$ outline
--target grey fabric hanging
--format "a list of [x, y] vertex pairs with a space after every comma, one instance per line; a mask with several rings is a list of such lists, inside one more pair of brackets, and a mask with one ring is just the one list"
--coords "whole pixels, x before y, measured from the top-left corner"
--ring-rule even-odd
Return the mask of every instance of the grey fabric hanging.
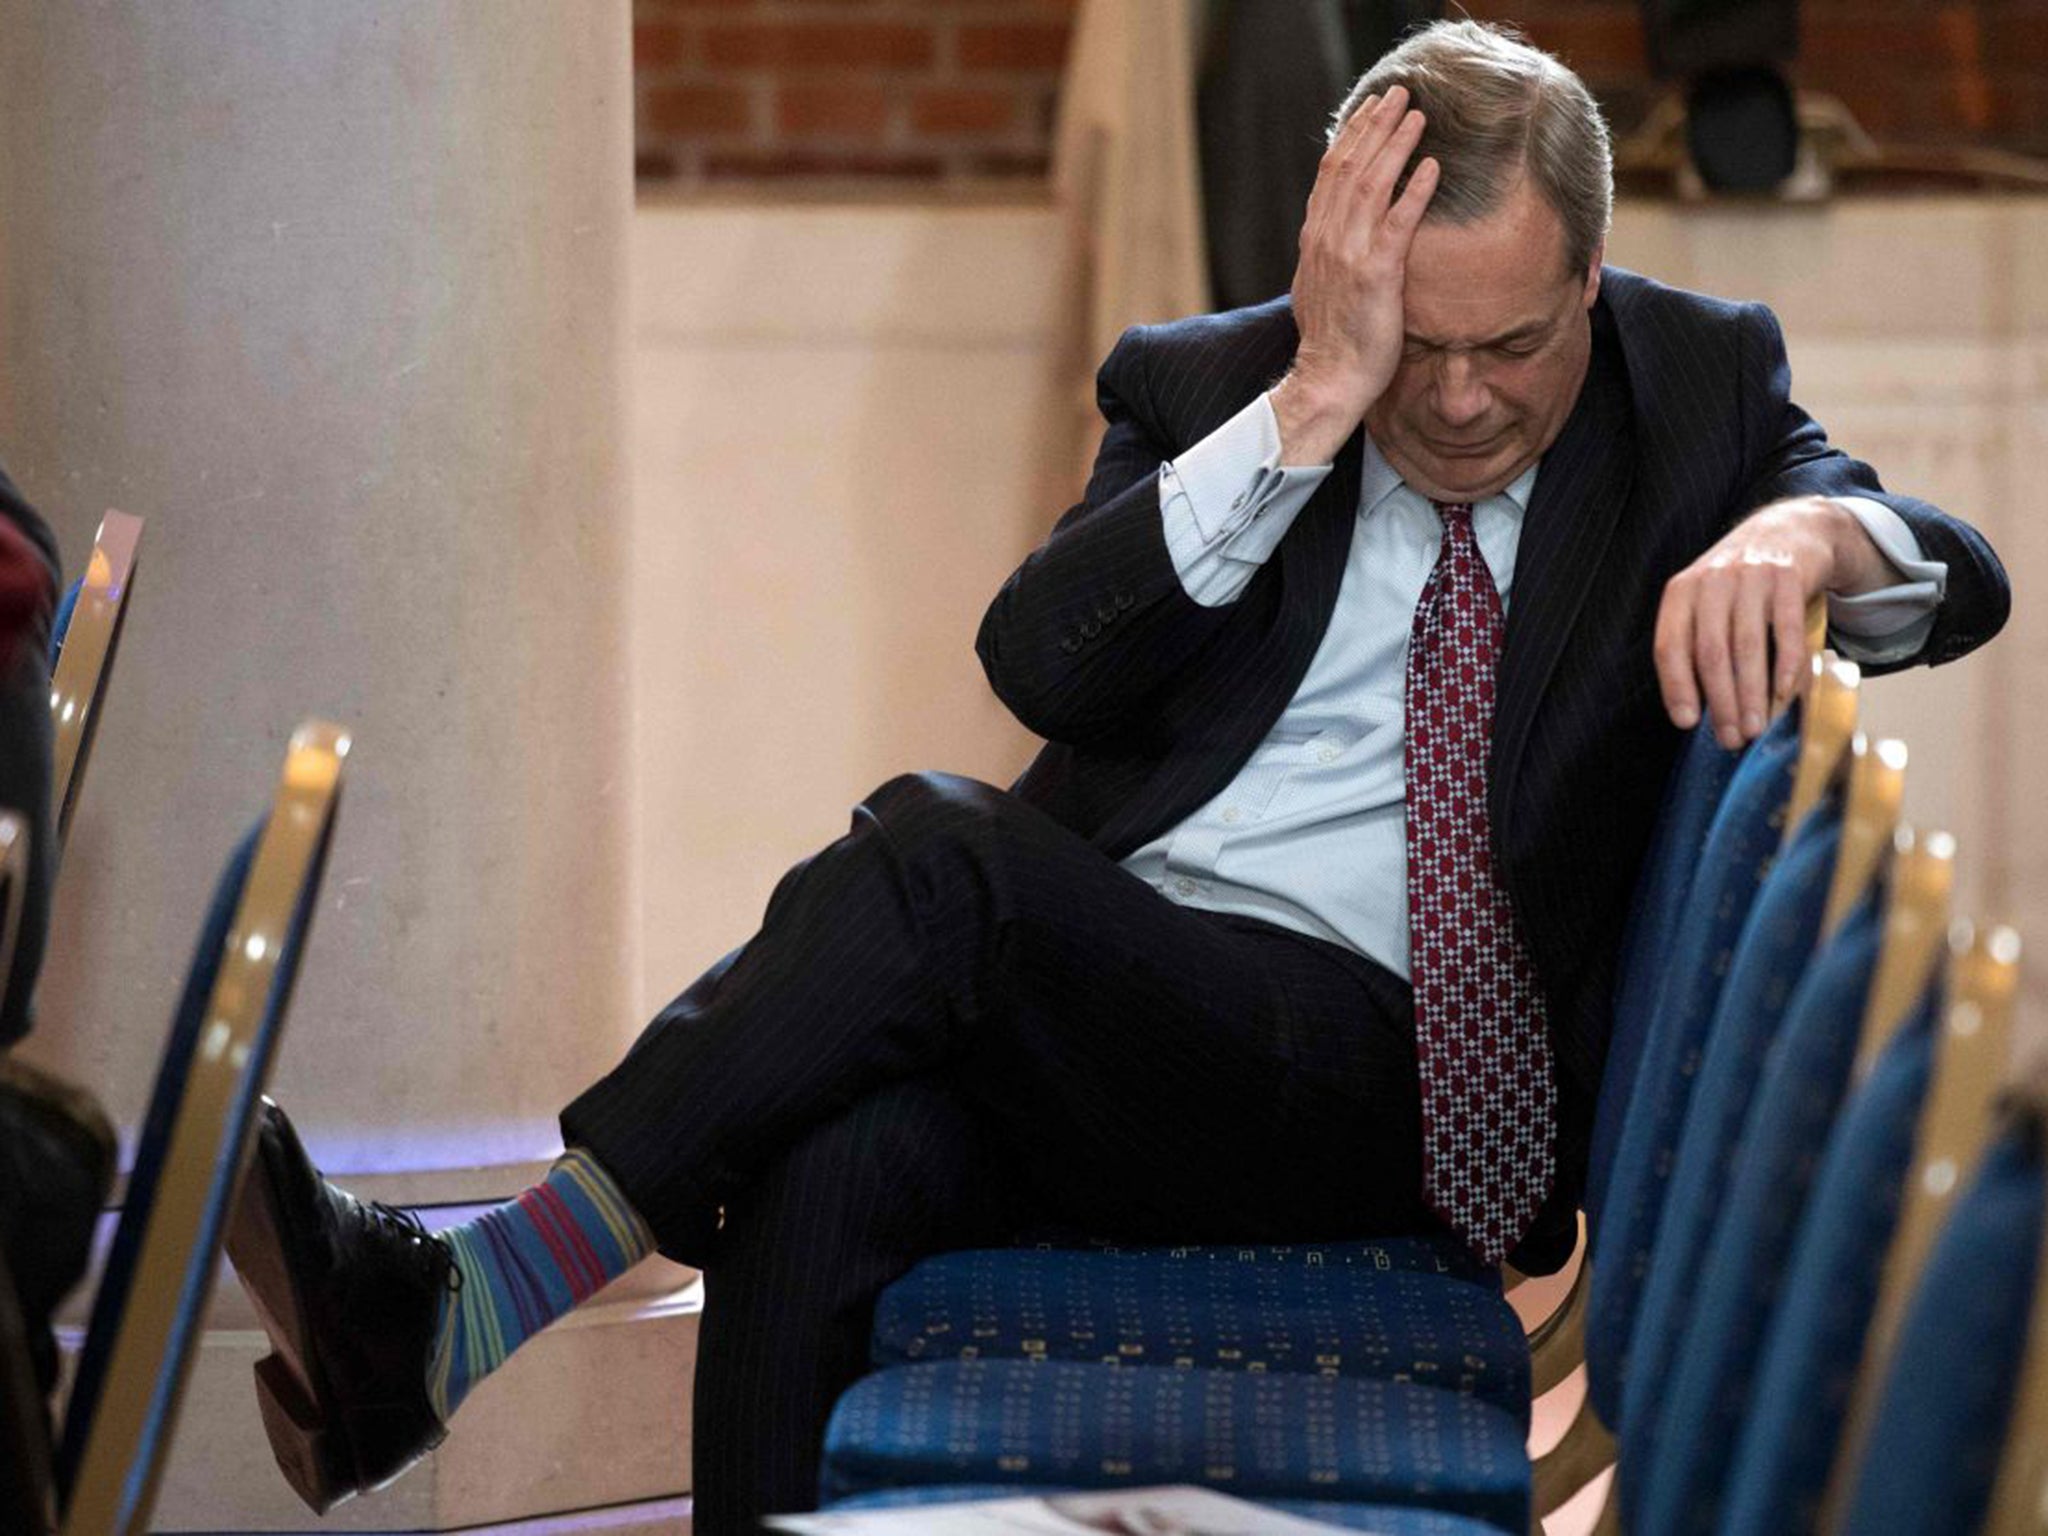
[[1199, 141], [1212, 293], [1218, 309], [1258, 303], [1286, 291], [1292, 281], [1300, 227], [1332, 114], [1358, 77], [1414, 23], [1442, 14], [1440, 0], [1211, 0], [1198, 88]]

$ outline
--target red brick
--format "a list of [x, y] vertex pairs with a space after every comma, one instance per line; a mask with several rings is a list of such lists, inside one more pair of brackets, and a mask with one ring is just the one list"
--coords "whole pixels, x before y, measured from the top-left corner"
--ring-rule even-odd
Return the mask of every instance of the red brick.
[[1011, 128], [1016, 121], [1017, 98], [1011, 92], [988, 89], [956, 88], [920, 90], [912, 100], [910, 121], [913, 132], [930, 135], [999, 134]]
[[924, 25], [853, 22], [767, 22], [716, 24], [708, 28], [701, 43], [706, 61], [716, 67], [740, 68], [813, 67], [860, 67], [929, 68], [935, 57], [935, 41], [932, 29]]
[[633, 58], [636, 71], [665, 69], [683, 63], [687, 56], [689, 39], [683, 28], [671, 22], [647, 22], [636, 24], [633, 29]]
[[1070, 29], [1066, 25], [1048, 24], [961, 25], [958, 34], [958, 59], [963, 68], [973, 70], [1002, 69], [1055, 69], [1063, 65]]
[[705, 178], [719, 180], [809, 178], [847, 178], [931, 181], [942, 175], [943, 165], [936, 157], [911, 155], [859, 154], [837, 155], [808, 151], [724, 152], [707, 156], [704, 163]]
[[879, 139], [888, 124], [890, 95], [876, 86], [796, 82], [785, 82], [777, 92], [776, 121], [781, 132], [794, 136]]
[[686, 136], [743, 132], [751, 126], [751, 103], [745, 89], [720, 85], [659, 86], [647, 94], [647, 122], [659, 134]]

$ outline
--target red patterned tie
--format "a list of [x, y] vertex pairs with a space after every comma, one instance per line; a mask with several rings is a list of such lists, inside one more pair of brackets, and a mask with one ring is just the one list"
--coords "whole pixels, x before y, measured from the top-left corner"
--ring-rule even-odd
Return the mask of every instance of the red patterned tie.
[[1406, 685], [1406, 798], [1409, 912], [1424, 1144], [1424, 1194], [1429, 1203], [1486, 1263], [1498, 1263], [1525, 1231], [1552, 1183], [1554, 1099], [1544, 1001], [1509, 904], [1493, 870], [1487, 792], [1495, 676], [1504, 627], [1498, 592], [1476, 542], [1470, 504], [1435, 504], [1444, 528], [1441, 551], [1418, 604], [1408, 653]]

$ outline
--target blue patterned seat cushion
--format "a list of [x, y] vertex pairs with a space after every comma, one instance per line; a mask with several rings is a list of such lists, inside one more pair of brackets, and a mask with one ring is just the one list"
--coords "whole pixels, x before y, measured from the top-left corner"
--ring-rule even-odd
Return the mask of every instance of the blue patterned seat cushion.
[[1776, 1536], [1786, 1531], [1815, 1529], [1874, 1306], [1882, 1265], [1875, 1259], [1891, 1246], [1922, 1109], [1933, 1073], [1939, 1011], [1924, 1005], [1892, 1039], [1844, 1110], [1824, 1155], [1785, 1279], [1783, 1296], [1763, 1340], [1761, 1364], [1727, 1484], [1725, 1536]]
[[[1498, 1536], [1503, 1528], [1464, 1516], [1411, 1507], [1294, 1500], [1258, 1500], [1261, 1506], [1342, 1528], [1374, 1532], [1382, 1536]], [[930, 1486], [879, 1490], [839, 1500], [830, 1507], [835, 1511], [916, 1507], [933, 1504], [976, 1502], [1082, 1491], [1074, 1488], [975, 1484]]]
[[1623, 1482], [1633, 1477], [1646, 1495], [1639, 1527], [1684, 1536], [1716, 1530], [1730, 1459], [1750, 1405], [1765, 1320], [1773, 1316], [1814, 1176], [1843, 1099], [1859, 1040], [1883, 927], [1883, 907], [1873, 890], [1815, 958], [1787, 1009], [1785, 1022], [1761, 1066], [1733, 1169], [1718, 1191], [1722, 1209], [1696, 1259], [1700, 1273], [1692, 1313], [1670, 1362], [1665, 1400], [1640, 1413], [1631, 1399], [1630, 1434], [1654, 1439], [1650, 1464], [1623, 1462]]
[[[1181, 1251], [976, 1250], [928, 1258], [884, 1292], [878, 1303], [871, 1348], [877, 1366], [957, 1359], [1008, 1357], [1337, 1375], [1417, 1382], [1479, 1396], [1526, 1423], [1530, 1392], [1530, 1356], [1521, 1322], [1497, 1289], [1434, 1273], [1357, 1261], [1304, 1263], [1238, 1262], [1167, 1256]], [[1364, 1245], [1346, 1245], [1355, 1259]]]
[[1159, 1261], [1212, 1263], [1262, 1267], [1351, 1268], [1378, 1271], [1412, 1271], [1446, 1276], [1501, 1289], [1501, 1272], [1477, 1259], [1463, 1242], [1447, 1232], [1285, 1244], [1246, 1243], [1161, 1246], [1131, 1246], [1065, 1231], [1020, 1238], [1014, 1247], [1020, 1250], [1053, 1251], [1065, 1250], [1142, 1256]]
[[2044, 1210], [2044, 1128], [2030, 1119], [2005, 1126], [1942, 1230], [1906, 1311], [1851, 1497], [1845, 1529], [1859, 1536], [1967, 1536], [1982, 1529], [2028, 1340]]
[[1633, 1081], [1608, 1175], [1592, 1262], [1585, 1345], [1589, 1394], [1604, 1424], [1621, 1428], [1630, 1348], [1700, 1055], [1739, 937], [1780, 842], [1798, 747], [1797, 711], [1787, 711], [1748, 749], [1722, 798], [1657, 993], [1656, 1014]]
[[1527, 1528], [1531, 1473], [1518, 1420], [1472, 1397], [1433, 1388], [1347, 1377], [1021, 1360], [954, 1361], [889, 1368], [862, 1378], [840, 1399], [827, 1428], [821, 1494], [827, 1502], [872, 1489], [907, 1485], [1007, 1482], [1087, 1487], [1198, 1483], [1247, 1499], [1282, 1498], [1416, 1505], [1468, 1515], [1515, 1531]]

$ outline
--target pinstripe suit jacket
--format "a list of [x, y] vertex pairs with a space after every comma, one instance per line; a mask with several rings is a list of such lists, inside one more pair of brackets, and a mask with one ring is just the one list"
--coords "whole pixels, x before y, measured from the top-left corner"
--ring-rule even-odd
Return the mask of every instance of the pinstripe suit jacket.
[[[1634, 879], [1680, 737], [1663, 713], [1652, 658], [1652, 629], [1663, 585], [1753, 507], [1794, 494], [1862, 494], [1890, 504], [1949, 571], [1948, 592], [1918, 662], [1945, 663], [1986, 640], [2003, 624], [2010, 597], [2001, 565], [1979, 533], [1923, 502], [1884, 492], [1871, 468], [1830, 447], [1820, 427], [1791, 402], [1782, 334], [1768, 309], [1696, 296], [1609, 266], [1593, 314], [1594, 348], [1581, 396], [1543, 462], [1522, 534], [1498, 680], [1490, 801], [1496, 858], [1548, 995], [1560, 1096], [1558, 1217], [1578, 1197], [1607, 1038], [1613, 965]], [[1286, 301], [1128, 331], [1099, 371], [1099, 402], [1108, 425], [1085, 496], [1003, 586], [984, 618], [977, 647], [995, 693], [1047, 743], [1015, 791], [1119, 859], [1220, 793], [1268, 731], [1298, 687], [1333, 612], [1359, 500], [1363, 432], [1340, 450], [1334, 469], [1237, 603], [1205, 609], [1186, 597], [1164, 544], [1155, 471], [1240, 410], [1289, 366], [1298, 336]]]

